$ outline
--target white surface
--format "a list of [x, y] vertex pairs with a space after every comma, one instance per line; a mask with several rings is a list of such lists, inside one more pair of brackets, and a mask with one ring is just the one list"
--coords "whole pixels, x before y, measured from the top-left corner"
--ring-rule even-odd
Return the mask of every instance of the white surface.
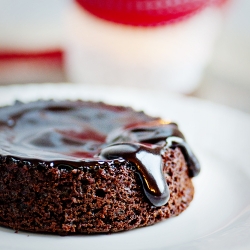
[[228, 6], [228, 10], [225, 16], [222, 32], [216, 45], [211, 63], [206, 73], [202, 82], [195, 95], [201, 98], [208, 99], [212, 101], [224, 104], [250, 113], [250, 20], [249, 16], [250, 10], [250, 0], [231, 0], [231, 4]]
[[250, 243], [250, 157], [249, 152], [250, 128], [250, 117], [243, 113], [207, 102], [203, 102], [195, 99], [167, 95], [162, 92], [152, 91], [143, 91], [138, 89], [66, 84], [35, 85], [0, 87], [0, 105], [11, 104], [16, 98], [24, 101], [35, 100], [39, 98], [48, 99], [54, 97], [58, 99], [66, 98], [75, 99], [80, 98], [97, 101], [102, 100], [114, 104], [119, 104], [132, 106], [137, 109], [142, 109], [153, 115], [159, 115], [164, 118], [178, 122], [188, 141], [201, 162], [202, 172], [194, 181], [196, 191], [194, 199], [189, 208], [179, 216], [165, 221], [152, 226], [126, 232], [107, 235], [85, 236], [71, 236], [65, 237], [35, 234], [20, 232], [16, 235], [13, 230], [0, 228], [0, 248], [4, 250], [33, 250], [56, 249], [65, 250], [72, 249], [76, 250], [81, 249], [108, 250], [125, 249], [136, 250], [145, 249], [149, 250], [172, 249], [199, 249], [203, 250], [216, 249], [250, 249]]
[[165, 25], [157, 27], [139, 27], [126, 25], [122, 25], [100, 19], [90, 14], [82, 8], [75, 4], [67, 10], [65, 32], [66, 71], [69, 81], [98, 84], [117, 84], [125, 86], [159, 87], [183, 93], [188, 93], [192, 92], [200, 81], [202, 73], [210, 58], [215, 40], [222, 20], [221, 9], [217, 7], [208, 8], [189, 18], [171, 25]]
[[249, 68], [250, 62], [250, 20], [249, 16], [250, 10], [250, 0], [230, 0], [232, 1], [228, 8], [227, 14], [225, 17], [224, 27], [221, 34], [220, 39], [218, 43], [215, 48], [214, 58], [213, 58], [211, 67], [211, 71], [219, 77], [230, 84], [234, 83], [239, 86], [243, 86], [247, 87], [250, 92], [250, 72]]
[[16, 51], [20, 52], [21, 51], [27, 52], [59, 49], [61, 45], [63, 29], [62, 24], [63, 13], [64, 9], [71, 0], [41, 0], [43, 1], [25, 0], [20, 1], [14, 0], [0, 0], [0, 51], [7, 50]]

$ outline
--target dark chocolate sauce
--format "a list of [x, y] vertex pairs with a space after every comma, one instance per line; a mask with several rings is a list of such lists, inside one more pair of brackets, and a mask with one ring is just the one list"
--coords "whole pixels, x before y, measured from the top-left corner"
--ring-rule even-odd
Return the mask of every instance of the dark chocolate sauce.
[[75, 168], [81, 168], [100, 165], [103, 158], [110, 164], [120, 160], [124, 160], [136, 166], [137, 172], [141, 179], [146, 196], [153, 205], [160, 206], [166, 204], [169, 198], [169, 192], [168, 187], [163, 175], [162, 152], [168, 148], [174, 148], [179, 147], [182, 151], [189, 168], [189, 174], [191, 178], [199, 173], [200, 167], [198, 162], [185, 140], [177, 125], [173, 123], [167, 123], [159, 119], [148, 116], [141, 112], [136, 112], [132, 109], [118, 106], [112, 106], [101, 103], [97, 103], [77, 101], [73, 102], [67, 101], [60, 102], [48, 101], [40, 101], [26, 104], [19, 102], [12, 106], [4, 107], [0, 109], [0, 156], [9, 157], [18, 160], [26, 160], [41, 167], [45, 165], [69, 170]]
[[156, 206], [161, 206], [167, 203], [169, 196], [169, 189], [163, 174], [163, 166], [161, 154], [162, 147], [160, 146], [149, 144], [149, 145], [138, 143], [119, 143], [108, 146], [101, 151], [101, 157], [110, 160], [114, 159], [121, 158], [125, 159], [130, 162], [136, 166], [140, 177], [143, 184], [144, 191], [147, 197], [152, 204]]
[[66, 101], [62, 102], [44, 101], [40, 101], [26, 104], [18, 103], [12, 106], [8, 106], [0, 109], [0, 155], [13, 155], [17, 157], [31, 159], [38, 159], [42, 161], [68, 160], [74, 162], [83, 162], [87, 159], [92, 160], [98, 159], [97, 155], [102, 147], [109, 132], [120, 127], [127, 126], [130, 122], [137, 123], [146, 122], [155, 119], [148, 116], [143, 113], [137, 113], [129, 108], [111, 106], [100, 103], [84, 102], [78, 101], [74, 102]]
[[155, 144], [159, 142], [164, 141], [169, 137], [172, 136], [179, 137], [184, 139], [184, 138], [183, 134], [179, 131], [177, 124], [163, 121], [163, 120], [158, 119], [156, 120], [144, 123], [130, 124], [130, 125], [123, 128], [118, 128], [117, 130], [110, 132], [106, 140], [108, 143], [113, 142], [128, 142], [135, 141], [145, 143]]
[[136, 124], [128, 126], [125, 128], [119, 128], [111, 132], [108, 136], [106, 140], [110, 145], [101, 151], [101, 156], [107, 159], [112, 159], [123, 158], [131, 162], [136, 165], [142, 181], [144, 190], [147, 197], [153, 205], [160, 206], [165, 205], [169, 198], [169, 192], [166, 181], [163, 174], [163, 170], [162, 153], [169, 148], [174, 148], [178, 147], [181, 149], [187, 163], [190, 178], [196, 176], [200, 171], [200, 166], [198, 160], [192, 152], [183, 135], [178, 129], [177, 123], [167, 123], [161, 120], [154, 120], [156, 121], [147, 122], [143, 124]]
[[166, 150], [168, 148], [174, 148], [178, 147], [181, 149], [186, 161], [189, 168], [189, 176], [193, 177], [199, 174], [200, 170], [200, 166], [198, 161], [191, 149], [189, 145], [187, 144], [183, 135], [179, 130], [177, 124], [169, 122], [165, 122], [161, 120], [153, 120], [155, 121], [146, 122], [143, 124], [139, 124], [131, 125], [125, 128], [119, 128], [113, 131], [108, 135], [106, 139], [107, 143], [132, 142], [137, 142], [149, 144], [160, 145]]
[[166, 140], [166, 144], [164, 148], [166, 149], [169, 148], [180, 148], [184, 156], [188, 167], [189, 175], [190, 177], [194, 177], [198, 175], [200, 171], [200, 165], [198, 160], [192, 151], [190, 147], [187, 143], [186, 141], [181, 138], [176, 137], [172, 136], [174, 137], [168, 137]]

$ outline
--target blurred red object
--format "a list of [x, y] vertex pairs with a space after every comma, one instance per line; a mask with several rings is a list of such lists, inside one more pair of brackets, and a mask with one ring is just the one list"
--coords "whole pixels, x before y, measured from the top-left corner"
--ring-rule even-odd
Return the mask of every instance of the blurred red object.
[[95, 15], [106, 20], [129, 25], [142, 26], [146, 26], [163, 25], [167, 23], [178, 22], [176, 21], [182, 20], [191, 16], [201, 10], [210, 5], [217, 4], [222, 4], [228, 0], [94, 0], [76, 0], [77, 3], [86, 9], [86, 10]]
[[50, 60], [55, 62], [56, 63], [60, 63], [62, 62], [62, 58], [63, 52], [60, 50], [56, 50], [58, 51], [50, 51], [40, 52], [36, 51], [32, 53], [33, 52], [0, 52], [0, 60], [2, 61], [21, 60], [25, 59], [26, 60]]

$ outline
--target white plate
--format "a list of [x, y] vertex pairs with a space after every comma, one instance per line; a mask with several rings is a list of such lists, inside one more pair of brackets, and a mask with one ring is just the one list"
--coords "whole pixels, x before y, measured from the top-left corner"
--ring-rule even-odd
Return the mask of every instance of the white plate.
[[0, 87], [0, 105], [10, 104], [16, 99], [26, 101], [35, 100], [39, 98], [45, 99], [54, 98], [59, 99], [66, 98], [75, 99], [80, 98], [97, 101], [102, 100], [114, 104], [119, 104], [132, 106], [136, 109], [142, 109], [148, 113], [178, 122], [188, 141], [202, 163], [202, 172], [194, 181], [196, 191], [194, 199], [189, 208], [178, 217], [164, 221], [152, 226], [125, 232], [107, 235], [84, 236], [73, 236], [63, 237], [51, 235], [35, 234], [23, 232], [16, 233], [12, 230], [0, 227], [0, 250], [31, 250], [58, 249], [63, 250], [94, 249], [111, 250], [122, 249], [136, 250], [145, 249], [151, 250], [170, 249], [250, 249], [250, 156], [249, 152], [250, 130], [250, 117], [243, 113], [210, 103], [195, 99], [187, 98], [160, 93], [155, 90], [145, 90], [96, 86], [64, 84], [46, 84], [44, 85], [32, 85]]

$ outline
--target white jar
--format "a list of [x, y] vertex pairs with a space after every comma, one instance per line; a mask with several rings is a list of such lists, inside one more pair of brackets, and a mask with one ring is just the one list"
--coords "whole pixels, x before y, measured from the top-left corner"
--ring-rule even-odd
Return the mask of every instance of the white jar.
[[221, 5], [215, 4], [208, 4], [188, 17], [186, 17], [171, 21], [164, 24], [143, 26], [122, 24], [114, 21], [105, 20], [88, 11], [75, 1], [67, 11], [66, 20], [65, 55], [66, 73], [69, 80], [73, 82], [89, 83], [96, 84], [130, 85], [138, 87], [151, 87], [184, 93], [190, 93], [196, 88], [201, 79], [203, 71], [207, 64], [210, 58], [215, 40], [222, 20], [221, 9]]

